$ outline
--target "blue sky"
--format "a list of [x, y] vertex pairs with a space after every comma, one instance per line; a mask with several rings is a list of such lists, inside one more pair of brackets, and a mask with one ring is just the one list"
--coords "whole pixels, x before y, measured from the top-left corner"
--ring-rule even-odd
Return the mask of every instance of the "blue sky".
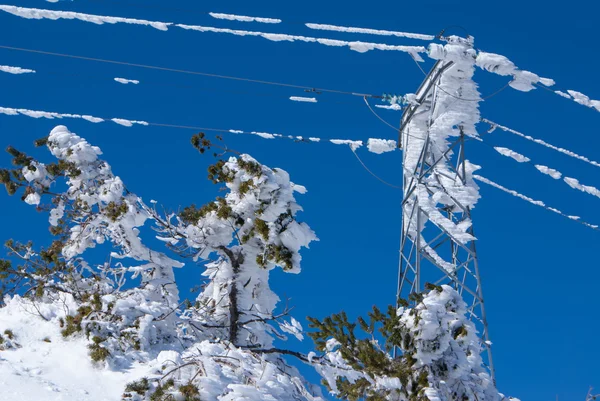
[[[523, 400], [583, 400], [590, 385], [600, 388], [600, 311], [597, 284], [600, 280], [597, 254], [599, 233], [481, 184], [482, 199], [473, 213], [499, 389]], [[542, 1], [370, 2], [315, 1], [291, 2], [94, 0], [54, 3], [23, 0], [11, 4], [163, 21], [396, 44], [422, 44], [408, 40], [311, 31], [302, 25], [303, 21], [434, 34], [447, 26], [460, 25], [476, 38], [477, 47], [508, 56], [522, 68], [556, 80], [561, 89], [576, 89], [600, 99], [600, 81], [597, 76], [598, 48], [593, 32], [600, 6], [580, 0], [555, 5]], [[144, 120], [161, 123], [285, 133], [290, 135], [359, 139], [374, 137], [395, 139], [396, 133], [372, 117], [361, 98], [323, 94], [316, 105], [288, 101], [288, 97], [306, 95], [297, 90], [0, 50], [0, 64], [36, 69], [39, 73], [19, 76], [0, 74], [1, 106]], [[345, 309], [351, 316], [366, 313], [373, 304], [383, 306], [394, 301], [398, 256], [401, 193], [370, 177], [347, 148], [326, 144], [306, 144], [232, 135], [224, 137], [228, 146], [251, 154], [265, 164], [287, 170], [295, 182], [306, 186], [310, 192], [297, 198], [306, 211], [300, 215], [322, 240], [305, 252], [302, 275], [273, 274], [273, 288], [282, 298], [291, 297], [296, 318], [319, 317]], [[0, 18], [0, 45], [21, 47], [310, 86], [370, 93], [409, 93], [415, 91], [423, 76], [405, 53], [373, 51], [361, 54], [342, 48], [186, 31], [174, 28], [166, 32], [140, 26], [90, 24], [76, 21], [32, 21], [1, 13]], [[103, 149], [105, 156], [130, 189], [147, 200], [155, 199], [170, 209], [207, 202], [219, 194], [205, 178], [209, 157], [198, 155], [189, 145], [190, 131], [154, 127], [132, 127], [65, 120], [60, 122]], [[595, 159], [600, 160], [599, 113], [541, 90], [523, 93], [509, 89], [481, 104], [484, 117]], [[596, 199], [540, 174], [530, 165], [519, 165], [481, 144], [471, 143], [466, 156], [483, 167], [480, 174], [576, 216], [600, 224]], [[487, 142], [517, 150], [589, 185], [600, 186], [597, 168], [496, 130]], [[45, 218], [16, 200], [0, 195], [0, 237], [46, 242]], [[0, 115], [0, 145], [31, 149], [31, 141], [48, 133], [58, 122]], [[401, 184], [401, 153], [378, 155], [360, 152], [366, 164], [389, 183]], [[285, 23], [269, 25], [213, 20], [206, 11], [279, 18]], [[494, 92], [507, 81], [478, 71], [482, 95]], [[182, 291], [196, 283], [201, 269], [191, 264], [180, 273]], [[113, 81], [114, 76], [140, 80], [140, 85], [122, 85]], [[401, 114], [383, 110], [381, 115], [396, 126]], [[308, 350], [309, 344], [291, 346]], [[0, 164], [9, 164], [7, 155]]]

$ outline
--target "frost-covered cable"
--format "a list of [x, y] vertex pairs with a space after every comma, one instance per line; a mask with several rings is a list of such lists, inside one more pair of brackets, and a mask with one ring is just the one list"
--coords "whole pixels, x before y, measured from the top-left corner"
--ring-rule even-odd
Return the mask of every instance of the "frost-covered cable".
[[[512, 159], [519, 163], [523, 163], [530, 164], [535, 167], [537, 171], [545, 175], [547, 175], [557, 180], [561, 179], [564, 175], [559, 171], [544, 165], [535, 164], [530, 158], [525, 156], [510, 149], [502, 147], [496, 147], [488, 144], [481, 139], [480, 142], [493, 148], [500, 154], [504, 156]], [[581, 184], [578, 179], [564, 176], [563, 180], [565, 184], [572, 188], [591, 195], [600, 198], [600, 189], [592, 186]]]
[[148, 69], [208, 77], [268, 85], [300, 89], [310, 92], [326, 92], [344, 95], [374, 98], [383, 98], [380, 95], [360, 93], [355, 91], [348, 91], [309, 86], [299, 85], [281, 82], [253, 79], [229, 75], [216, 74], [204, 72], [187, 70], [144, 64], [127, 62], [100, 58], [81, 56], [71, 54], [52, 52], [40, 50], [10, 46], [0, 45], [0, 48], [10, 50], [60, 57], [90, 61]]
[[282, 20], [273, 18], [257, 17], [244, 16], [242, 15], [228, 14], [209, 12], [210, 16], [216, 19], [235, 21], [242, 22], [254, 22], [268, 24], [278, 24], [282, 22]]
[[490, 125], [491, 129], [487, 132], [493, 132], [497, 127], [503, 131], [516, 135], [520, 137], [554, 150], [561, 153], [576, 159], [580, 160], [597, 167], [600, 167], [600, 163], [592, 160], [586, 157], [575, 153], [569, 150], [552, 145], [542, 140], [534, 138], [512, 129], [494, 122], [484, 118], [481, 121]]
[[[0, 114], [11, 116], [16, 116], [20, 115], [38, 119], [40, 118], [51, 119], [79, 119], [94, 123], [100, 123], [111, 121], [122, 126], [129, 127], [136, 125], [183, 129], [198, 131], [204, 131], [257, 136], [266, 139], [287, 139], [296, 142], [328, 142], [337, 145], [348, 145], [354, 150], [363, 146], [363, 141], [346, 139], [327, 139], [315, 137], [308, 137], [287, 135], [275, 133], [270, 133], [258, 131], [248, 131], [233, 129], [222, 129], [183, 125], [158, 123], [136, 120], [132, 120], [120, 118], [104, 118], [87, 115], [60, 113], [19, 108], [0, 107]], [[379, 154], [391, 151], [396, 149], [395, 141], [383, 139], [369, 138], [368, 150], [373, 153]]]
[[206, 26], [181, 24], [117, 17], [42, 9], [18, 7], [7, 5], [0, 5], [0, 10], [27, 19], [48, 19], [52, 20], [65, 19], [74, 19], [99, 25], [106, 24], [114, 24], [118, 23], [149, 26], [162, 31], [167, 31], [169, 27], [175, 26], [183, 29], [206, 33], [206, 32], [228, 34], [238, 36], [246, 36], [259, 37], [276, 42], [286, 41], [295, 42], [315, 43], [332, 47], [347, 47], [355, 52], [363, 53], [371, 50], [394, 51], [406, 52], [416, 58], [420, 58], [419, 54], [428, 51], [422, 46], [407, 46], [357, 41], [344, 41], [325, 38], [310, 37], [286, 34], [239, 30]]
[[435, 39], [435, 35], [431, 35], [412, 33], [376, 29], [352, 27], [348, 27], [326, 24], [306, 23], [305, 25], [309, 28], [315, 30], [332, 31], [336, 32], [353, 33], [386, 36], [391, 36], [430, 41]]
[[599, 229], [598, 225], [590, 224], [582, 220], [576, 216], [571, 216], [566, 214], [555, 208], [547, 206], [544, 202], [533, 199], [516, 191], [507, 188], [497, 183], [479, 175], [473, 175], [473, 178], [479, 181], [509, 194], [525, 201], [532, 204], [543, 208], [547, 210], [560, 215], [569, 219], [577, 222], [587, 227], [595, 230]]

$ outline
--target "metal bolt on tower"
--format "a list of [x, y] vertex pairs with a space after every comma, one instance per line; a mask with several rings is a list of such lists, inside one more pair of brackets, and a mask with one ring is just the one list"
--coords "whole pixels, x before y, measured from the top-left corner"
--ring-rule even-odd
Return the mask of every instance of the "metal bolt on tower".
[[403, 212], [397, 297], [407, 299], [410, 294], [423, 292], [425, 283], [448, 284], [459, 292], [467, 304], [468, 316], [476, 325], [484, 347], [483, 358], [494, 381], [495, 375], [473, 228], [471, 218], [471, 208], [479, 197], [478, 188], [472, 180], [471, 174], [477, 167], [467, 162], [465, 158], [465, 142], [477, 135], [473, 128], [479, 117], [478, 104], [481, 99], [473, 79], [469, 58], [472, 53], [472, 38], [466, 39], [446, 38], [447, 46], [437, 45], [442, 53], [450, 52], [457, 42], [465, 48], [459, 51], [466, 53], [467, 58], [440, 56], [404, 112], [401, 121], [399, 145], [403, 150]]

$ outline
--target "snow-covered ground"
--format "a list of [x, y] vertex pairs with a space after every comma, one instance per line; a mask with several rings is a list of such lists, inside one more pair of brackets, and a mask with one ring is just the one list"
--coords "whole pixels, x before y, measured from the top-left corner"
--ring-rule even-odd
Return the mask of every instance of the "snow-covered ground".
[[77, 337], [63, 338], [60, 332], [60, 328], [56, 321], [58, 314], [53, 317], [53, 321], [44, 321], [34, 310], [15, 303], [0, 309], [0, 333], [10, 330], [14, 335], [14, 343], [18, 344], [16, 348], [11, 348], [0, 351], [0, 399], [7, 401], [112, 401], [119, 400], [127, 383], [137, 379], [147, 371], [147, 367], [137, 365], [128, 370], [112, 371], [102, 366], [94, 366], [90, 359], [85, 338]]

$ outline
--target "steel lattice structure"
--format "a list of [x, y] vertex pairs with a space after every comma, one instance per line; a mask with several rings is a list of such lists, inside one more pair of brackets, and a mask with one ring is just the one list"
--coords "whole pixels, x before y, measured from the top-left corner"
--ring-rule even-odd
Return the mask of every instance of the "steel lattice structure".
[[[425, 224], [431, 219], [427, 211], [423, 209], [415, 199], [419, 194], [419, 189], [427, 189], [429, 195], [440, 191], [441, 180], [436, 176], [441, 172], [435, 167], [442, 163], [449, 168], [453, 180], [459, 185], [465, 185], [468, 178], [465, 168], [465, 136], [461, 128], [460, 136], [452, 137], [446, 150], [441, 153], [434, 148], [435, 144], [430, 141], [429, 136], [417, 143], [420, 148], [420, 155], [416, 164], [412, 163], [409, 171], [406, 170], [407, 145], [415, 146], [415, 139], [410, 130], [410, 121], [416, 116], [431, 113], [436, 106], [436, 93], [439, 89], [438, 84], [454, 62], [440, 60], [434, 66], [416, 93], [416, 100], [404, 110], [400, 130], [399, 146], [403, 148], [403, 215], [397, 297], [407, 299], [411, 293], [423, 292], [426, 281], [437, 285], [448, 284], [455, 288], [461, 295], [467, 304], [469, 317], [475, 324], [479, 332], [484, 348], [483, 358], [493, 379], [495, 376], [479, 268], [475, 241], [461, 241], [441, 225]], [[451, 205], [443, 205], [437, 210], [458, 226], [464, 222], [471, 224], [471, 211], [469, 206], [465, 206], [457, 199], [447, 193], [452, 199]], [[466, 232], [474, 237], [472, 224]], [[431, 188], [431, 182], [438, 182], [435, 188]], [[427, 126], [428, 133], [431, 122]]]

